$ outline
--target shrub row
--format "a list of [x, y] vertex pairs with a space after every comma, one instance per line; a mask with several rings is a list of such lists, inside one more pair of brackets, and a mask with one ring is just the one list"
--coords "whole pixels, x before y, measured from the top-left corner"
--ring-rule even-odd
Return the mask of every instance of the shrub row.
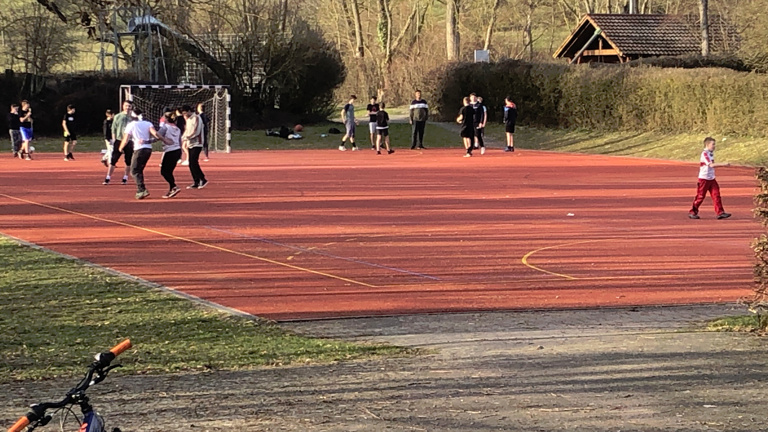
[[456, 117], [463, 97], [473, 92], [483, 96], [492, 121], [501, 121], [505, 95], [511, 95], [518, 106], [520, 124], [548, 127], [582, 128], [596, 130], [656, 131], [674, 133], [736, 134], [754, 136], [768, 136], [768, 76], [720, 68], [705, 68], [691, 69], [650, 67], [652, 66], [533, 64], [511, 60], [497, 63], [454, 63], [434, 72], [427, 86], [439, 119], [449, 121]]

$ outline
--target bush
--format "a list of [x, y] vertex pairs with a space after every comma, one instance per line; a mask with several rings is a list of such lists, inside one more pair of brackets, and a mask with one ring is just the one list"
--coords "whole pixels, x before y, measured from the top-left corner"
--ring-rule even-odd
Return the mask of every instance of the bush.
[[549, 127], [582, 128], [600, 131], [655, 131], [676, 133], [731, 134], [768, 137], [768, 76], [720, 68], [689, 69], [618, 65], [589, 65], [533, 64], [517, 61], [505, 61], [497, 63], [454, 63], [435, 71], [427, 87], [433, 100], [437, 118], [447, 121], [454, 118], [461, 105], [461, 99], [473, 91], [484, 97], [491, 121], [501, 121], [504, 96], [510, 94], [518, 106], [519, 112], [518, 122], [522, 124]]
[[119, 110], [119, 87], [124, 81], [118, 78], [89, 76], [85, 75], [75, 76], [42, 77], [42, 86], [31, 95], [29, 87], [24, 84], [31, 79], [41, 79], [35, 76], [6, 74], [0, 81], [0, 85], [3, 89], [0, 102], [6, 109], [12, 103], [25, 99], [29, 100], [34, 112], [34, 127], [36, 135], [45, 136], [59, 136], [63, 133], [61, 123], [68, 104], [74, 104], [77, 109], [79, 134], [101, 133], [105, 109]]

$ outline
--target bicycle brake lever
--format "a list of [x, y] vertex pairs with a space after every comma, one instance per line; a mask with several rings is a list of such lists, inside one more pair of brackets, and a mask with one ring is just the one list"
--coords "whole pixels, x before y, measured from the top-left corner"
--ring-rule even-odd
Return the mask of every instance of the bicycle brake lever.
[[118, 364], [116, 365], [112, 365], [102, 370], [97, 371], [96, 374], [97, 373], [96, 377], [94, 377], [89, 385], [94, 385], [104, 380], [107, 376], [110, 371], [116, 368], [122, 367], [123, 366]]

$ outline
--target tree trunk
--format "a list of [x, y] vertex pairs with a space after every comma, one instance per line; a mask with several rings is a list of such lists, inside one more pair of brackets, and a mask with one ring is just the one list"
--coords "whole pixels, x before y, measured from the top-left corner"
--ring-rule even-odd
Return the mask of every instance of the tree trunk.
[[700, 0], [700, 17], [701, 39], [701, 55], [706, 57], [710, 54], [709, 37], [708, 8], [708, 0]]
[[458, 5], [459, 0], [446, 0], [446, 57], [448, 61], [455, 61], [459, 59], [460, 45], [460, 35], [458, 27], [459, 3]]
[[350, 0], [352, 16], [354, 24], [355, 44], [355, 57], [362, 58], [364, 57], [364, 49], [362, 31], [362, 25], [359, 10], [358, 0]]
[[490, 48], [492, 35], [497, 18], [497, 14], [499, 6], [500, 6], [501, 0], [495, 0], [494, 3], [491, 14], [485, 37], [484, 45], [483, 49], [487, 51]]
[[533, 61], [533, 49], [532, 26], [532, 21], [533, 7], [531, 7], [526, 15], [526, 19], [524, 29], [524, 38], [525, 50], [528, 54], [528, 59]]

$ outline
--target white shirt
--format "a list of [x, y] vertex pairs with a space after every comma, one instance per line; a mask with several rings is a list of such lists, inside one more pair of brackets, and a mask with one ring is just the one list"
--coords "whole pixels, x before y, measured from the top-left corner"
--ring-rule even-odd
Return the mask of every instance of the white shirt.
[[158, 133], [160, 135], [171, 140], [173, 143], [169, 145], [163, 142], [163, 152], [167, 152], [181, 149], [180, 141], [181, 137], [181, 132], [179, 128], [174, 124], [169, 122], [163, 122], [160, 126]]
[[700, 170], [698, 178], [700, 179], [711, 180], [715, 180], [715, 169], [709, 165], [716, 163], [715, 162], [714, 157], [714, 153], [706, 149], [702, 153], [700, 159]]
[[151, 122], [143, 120], [139, 120], [129, 123], [126, 127], [124, 133], [130, 135], [133, 141], [133, 148], [135, 152], [141, 149], [151, 149], [155, 138], [150, 134], [150, 129], [154, 127]]

